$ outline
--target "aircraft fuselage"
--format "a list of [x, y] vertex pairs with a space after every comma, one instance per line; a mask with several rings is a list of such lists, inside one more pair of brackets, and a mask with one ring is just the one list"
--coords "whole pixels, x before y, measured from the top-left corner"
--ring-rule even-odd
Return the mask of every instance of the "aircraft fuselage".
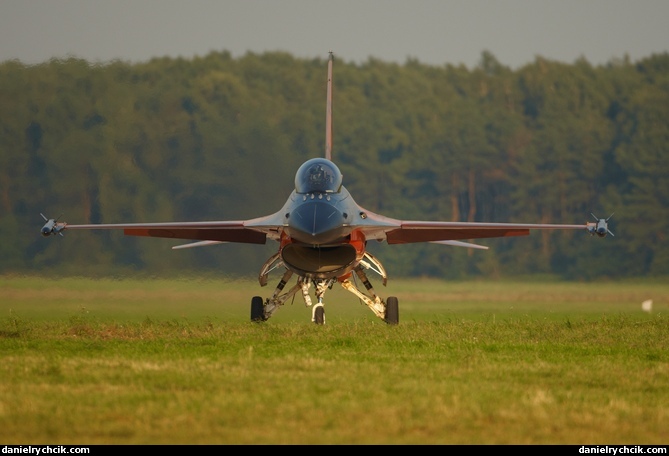
[[281, 257], [288, 268], [299, 274], [310, 278], [327, 279], [341, 276], [349, 272], [357, 265], [364, 255], [366, 241], [362, 233], [353, 234], [356, 219], [362, 211], [350, 196], [347, 190], [343, 187], [336, 193], [315, 192], [301, 194], [293, 191], [285, 206], [284, 234], [281, 251]]

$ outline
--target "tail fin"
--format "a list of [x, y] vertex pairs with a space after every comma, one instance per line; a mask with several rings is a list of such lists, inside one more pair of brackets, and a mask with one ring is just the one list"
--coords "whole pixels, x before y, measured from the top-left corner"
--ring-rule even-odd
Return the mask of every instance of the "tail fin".
[[327, 90], [326, 113], [326, 127], [325, 150], [325, 159], [332, 161], [332, 71], [334, 58], [332, 50], [329, 52], [328, 69]]

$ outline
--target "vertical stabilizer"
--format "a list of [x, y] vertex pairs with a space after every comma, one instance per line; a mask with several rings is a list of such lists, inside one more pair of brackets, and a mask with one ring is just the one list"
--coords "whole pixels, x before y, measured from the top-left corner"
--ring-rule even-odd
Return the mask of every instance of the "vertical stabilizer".
[[332, 50], [329, 53], [328, 68], [326, 112], [326, 127], [325, 150], [325, 158], [328, 160], [332, 160], [331, 152], [332, 154], [332, 75], [333, 61], [334, 59]]

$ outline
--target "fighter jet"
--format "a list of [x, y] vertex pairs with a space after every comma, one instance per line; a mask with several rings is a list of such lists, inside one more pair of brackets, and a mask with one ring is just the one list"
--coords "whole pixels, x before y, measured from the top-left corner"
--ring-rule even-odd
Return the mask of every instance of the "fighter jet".
[[[374, 289], [367, 275], [370, 270], [379, 275], [385, 287], [388, 276], [381, 262], [366, 249], [370, 240], [392, 245], [429, 242], [469, 248], [488, 249], [468, 240], [529, 235], [532, 230], [581, 230], [600, 237], [612, 234], [608, 227], [608, 219], [593, 218], [597, 221], [580, 224], [536, 224], [401, 220], [377, 214], [359, 205], [344, 186], [342, 173], [332, 159], [332, 97], [334, 56], [330, 51], [327, 68], [325, 155], [309, 159], [298, 168], [294, 180], [294, 189], [282, 207], [275, 213], [246, 220], [166, 222], [160, 223], [71, 224], [42, 216], [46, 221], [40, 232], [43, 236], [60, 235], [69, 230], [123, 230], [125, 235], [190, 240], [194, 242], [171, 247], [177, 249], [206, 246], [223, 243], [265, 244], [269, 240], [278, 243], [278, 250], [261, 266], [258, 279], [261, 286], [266, 286], [270, 272], [277, 270], [282, 276], [270, 297], [253, 296], [251, 300], [251, 321], [258, 322], [266, 321], [282, 306], [299, 292], [306, 306], [311, 309], [311, 320], [317, 324], [325, 324], [325, 293], [337, 283], [356, 296], [379, 318], [391, 325], [399, 324], [399, 303], [397, 297], [382, 298]], [[284, 290], [295, 275], [295, 284]], [[313, 285], [315, 298], [313, 303], [310, 289]]]

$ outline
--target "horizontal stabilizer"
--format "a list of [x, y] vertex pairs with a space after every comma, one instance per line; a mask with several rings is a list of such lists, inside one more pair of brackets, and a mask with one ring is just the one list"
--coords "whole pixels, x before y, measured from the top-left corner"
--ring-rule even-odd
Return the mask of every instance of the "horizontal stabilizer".
[[210, 241], [201, 241], [185, 244], [178, 245], [172, 247], [173, 250], [190, 248], [197, 247], [207, 246], [224, 243], [226, 242], [222, 241], [214, 241], [208, 240]]
[[459, 241], [451, 240], [445, 240], [443, 241], [431, 241], [431, 243], [449, 245], [453, 246], [470, 248], [487, 250], [490, 247], [471, 243]]

